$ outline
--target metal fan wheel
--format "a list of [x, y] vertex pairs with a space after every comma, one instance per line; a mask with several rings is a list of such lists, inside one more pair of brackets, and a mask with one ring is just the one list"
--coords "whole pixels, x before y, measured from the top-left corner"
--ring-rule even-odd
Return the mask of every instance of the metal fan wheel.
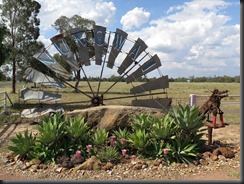
[[[67, 103], [81, 103], [88, 104], [88, 106], [93, 106], [106, 105], [109, 101], [113, 101], [117, 100], [122, 102], [126, 99], [132, 99], [131, 105], [158, 108], [162, 108], [169, 109], [172, 99], [167, 97], [167, 89], [169, 86], [168, 76], [161, 74], [159, 67], [161, 67], [161, 62], [157, 54], [151, 55], [147, 50], [147, 45], [143, 40], [139, 38], [136, 40], [129, 38], [127, 33], [117, 28], [115, 32], [107, 31], [105, 27], [95, 25], [92, 30], [82, 30], [78, 28], [73, 29], [71, 33], [78, 47], [78, 59], [75, 57], [66, 41], [64, 36], [60, 34], [51, 38], [52, 43], [66, 61], [72, 68], [74, 71], [81, 70], [81, 77], [87, 85], [88, 90], [84, 91], [84, 86], [79, 87], [77, 88], [68, 81], [68, 73], [64, 68], [60, 67], [57, 61], [49, 54], [47, 49], [35, 55], [34, 58], [41, 62], [55, 73], [54, 78], [56, 80], [79, 91], [82, 95], [86, 96], [87, 100], [72, 102]], [[91, 32], [94, 34], [94, 49], [95, 55], [92, 59], [88, 57], [88, 51], [86, 35]], [[111, 82], [109, 86], [105, 89], [103, 88], [104, 78], [110, 76], [113, 75], [117, 77], [115, 81]], [[122, 81], [131, 87], [126, 94], [116, 90]], [[97, 87], [93, 86], [93, 82], [91, 82], [89, 76], [92, 74], [98, 78]], [[137, 80], [144, 78], [143, 82], [138, 83]], [[154, 76], [149, 79], [147, 76]]]

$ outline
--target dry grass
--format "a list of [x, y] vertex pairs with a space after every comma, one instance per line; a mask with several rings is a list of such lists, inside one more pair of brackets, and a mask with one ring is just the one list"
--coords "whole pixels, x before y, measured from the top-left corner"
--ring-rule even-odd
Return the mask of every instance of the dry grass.
[[[224, 117], [226, 122], [231, 123], [240, 123], [240, 83], [190, 83], [176, 82], [172, 82], [167, 90], [167, 96], [173, 98], [173, 106], [180, 104], [189, 104], [189, 94], [204, 95], [209, 95], [212, 93], [210, 91], [216, 88], [220, 90], [229, 90], [229, 96], [235, 95], [238, 97], [229, 97], [222, 99], [222, 103], [221, 108], [225, 113]], [[90, 101], [90, 98], [81, 93], [74, 93], [73, 88], [69, 87], [65, 87], [67, 88], [57, 90], [53, 88], [41, 88], [44, 90], [62, 94], [62, 99], [58, 103], [78, 102], [75, 104], [70, 104], [69, 108], [82, 108], [90, 104], [90, 102], [86, 103], [78, 103], [81, 101]], [[128, 84], [120, 82], [115, 85], [108, 91], [104, 97], [105, 98], [120, 97], [130, 95], [130, 89], [134, 86], [141, 84], [140, 82], [135, 82], [132, 84]], [[6, 91], [10, 97], [14, 104], [19, 102], [18, 94], [11, 94], [11, 83], [0, 82], [0, 91]], [[132, 98], [127, 98], [123, 99], [111, 100], [103, 102], [107, 105], [130, 105]], [[92, 95], [92, 92], [89, 87], [87, 82], [81, 81], [79, 85], [79, 89], [88, 95]], [[102, 82], [100, 87], [99, 94], [107, 90], [114, 82]], [[206, 101], [209, 97], [197, 97], [197, 105], [199, 106]], [[95, 95], [97, 92], [98, 86], [98, 82], [91, 82], [90, 84]], [[18, 83], [16, 87], [17, 91], [23, 88], [24, 83]], [[31, 87], [32, 83], [28, 83], [26, 86]], [[165, 95], [159, 95], [156, 97], [165, 97]], [[74, 86], [75, 82], [68, 82]], [[162, 90], [157, 90], [154, 92], [162, 92]], [[235, 102], [233, 104], [227, 102]], [[33, 103], [38, 103], [37, 101]]]

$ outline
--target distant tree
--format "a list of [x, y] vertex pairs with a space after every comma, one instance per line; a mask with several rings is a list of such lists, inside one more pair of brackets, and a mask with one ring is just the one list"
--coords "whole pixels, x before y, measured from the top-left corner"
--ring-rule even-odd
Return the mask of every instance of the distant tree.
[[240, 76], [235, 76], [234, 78], [234, 82], [239, 83], [240, 83]]
[[[67, 43], [74, 54], [76, 59], [79, 58], [78, 53], [78, 49], [76, 44], [74, 40], [71, 35], [71, 30], [74, 28], [79, 28], [83, 30], [87, 30], [91, 29], [94, 24], [95, 26], [95, 21], [83, 18], [82, 17], [78, 15], [75, 15], [69, 18], [65, 16], [62, 16], [56, 20], [53, 26], [53, 27], [61, 33], [65, 38], [67, 42]], [[94, 54], [93, 39], [93, 35], [91, 31], [89, 35], [88, 33], [86, 38], [87, 40], [87, 45], [89, 48], [89, 58], [94, 57], [95, 53]], [[75, 72], [75, 76], [76, 80], [75, 88], [77, 89], [80, 79], [80, 72], [82, 71], [78, 70], [80, 71]], [[75, 90], [76, 92], [78, 91], [76, 90]]]
[[33, 50], [38, 47], [38, 43], [36, 41], [39, 36], [39, 27], [40, 21], [37, 17], [41, 6], [37, 1], [31, 0], [2, 0], [1, 10], [2, 10], [1, 16], [4, 22], [6, 22], [6, 26], [8, 30], [9, 34], [6, 38], [6, 43], [8, 43], [8, 48], [10, 49], [10, 53], [8, 59], [8, 60], [12, 66], [12, 92], [15, 93], [16, 91], [16, 74], [18, 70], [25, 66], [28, 61], [31, 60], [32, 55], [35, 51]]

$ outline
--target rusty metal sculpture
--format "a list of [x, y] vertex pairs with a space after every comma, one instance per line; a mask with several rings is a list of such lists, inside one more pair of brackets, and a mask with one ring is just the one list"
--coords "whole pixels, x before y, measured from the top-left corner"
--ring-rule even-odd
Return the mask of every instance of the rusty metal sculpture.
[[214, 89], [214, 91], [212, 91], [212, 95], [210, 97], [200, 108], [200, 113], [205, 117], [206, 113], [208, 116], [207, 121], [208, 121], [211, 122], [211, 121], [209, 121], [209, 115], [212, 113], [213, 114], [212, 121], [212, 124], [210, 124], [211, 127], [216, 128], [216, 124], [217, 114], [221, 115], [220, 116], [219, 128], [220, 127], [224, 127], [225, 125], [223, 121], [223, 116], [224, 112], [220, 109], [221, 99], [228, 96], [228, 90], [220, 91], [218, 89]]
[[[218, 89], [214, 89], [214, 91], [212, 91], [212, 94], [208, 100], [201, 106], [199, 110], [201, 115], [203, 115], [203, 119], [204, 118], [206, 117], [205, 115], [207, 114], [207, 121], [209, 121], [204, 124], [208, 126], [208, 145], [211, 145], [212, 143], [212, 129], [215, 128], [221, 128], [226, 127], [224, 126], [229, 124], [224, 123], [223, 116], [224, 112], [220, 109], [221, 99], [228, 96], [228, 90], [220, 91]], [[220, 120], [219, 125], [216, 124], [217, 114], [221, 115], [220, 116]], [[211, 113], [213, 114], [212, 121], [209, 120], [209, 116]], [[212, 123], [209, 123], [210, 122]]]

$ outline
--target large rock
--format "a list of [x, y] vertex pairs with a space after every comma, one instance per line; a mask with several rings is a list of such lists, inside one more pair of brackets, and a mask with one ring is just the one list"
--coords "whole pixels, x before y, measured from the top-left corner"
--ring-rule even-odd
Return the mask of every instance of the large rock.
[[100, 170], [101, 168], [101, 163], [99, 159], [97, 157], [93, 156], [87, 160], [83, 163], [79, 165], [76, 167], [75, 166], [75, 171], [80, 170]]
[[93, 107], [85, 109], [80, 110], [76, 110], [69, 112], [66, 113], [68, 117], [80, 116], [85, 118], [85, 120], [89, 126], [101, 128], [108, 130], [114, 129], [119, 127], [122, 128], [127, 127], [130, 121], [133, 117], [134, 115], [142, 113], [154, 115], [160, 117], [167, 113], [164, 110], [160, 109], [143, 107], [127, 106], [96, 106], [98, 107]]

